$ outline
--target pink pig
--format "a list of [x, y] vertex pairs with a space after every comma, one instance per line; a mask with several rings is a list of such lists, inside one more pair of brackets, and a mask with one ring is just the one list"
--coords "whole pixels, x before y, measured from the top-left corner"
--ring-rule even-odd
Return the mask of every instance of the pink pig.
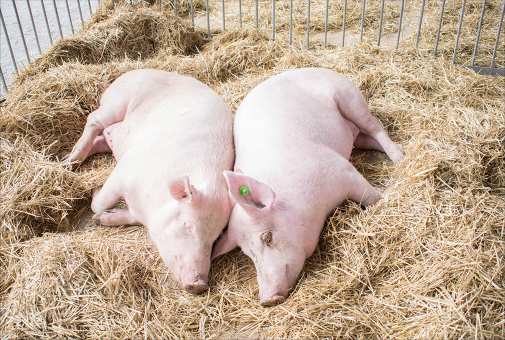
[[387, 133], [371, 115], [364, 98], [358, 89], [344, 76], [329, 70], [312, 68], [292, 70], [276, 76], [259, 85], [249, 93], [237, 110], [234, 125], [236, 158], [235, 172], [225, 172], [230, 194], [236, 203], [232, 211], [227, 230], [215, 244], [212, 257], [214, 258], [239, 246], [256, 264], [261, 305], [271, 306], [284, 302], [290, 289], [295, 285], [305, 261], [314, 251], [328, 215], [347, 199], [360, 203], [365, 206], [372, 205], [381, 198], [381, 193], [372, 187], [352, 165], [349, 160], [353, 147], [383, 150], [396, 164], [404, 158], [404, 150], [402, 146], [391, 141]]
[[[208, 274], [213, 243], [227, 224], [232, 207], [223, 172], [232, 169], [234, 160], [232, 115], [224, 101], [210, 88], [197, 80], [184, 76], [157, 70], [135, 70], [122, 75], [109, 86], [102, 96], [100, 107], [89, 115], [83, 134], [69, 155], [65, 157], [67, 162], [82, 161], [94, 153], [103, 152], [112, 152], [117, 161], [117, 165], [101, 189], [95, 190], [91, 206], [95, 214], [92, 219], [102, 224], [110, 226], [144, 224], [164, 261], [179, 280], [186, 291], [196, 294], [208, 289]], [[124, 199], [129, 208], [125, 209], [114, 207], [120, 198]]]

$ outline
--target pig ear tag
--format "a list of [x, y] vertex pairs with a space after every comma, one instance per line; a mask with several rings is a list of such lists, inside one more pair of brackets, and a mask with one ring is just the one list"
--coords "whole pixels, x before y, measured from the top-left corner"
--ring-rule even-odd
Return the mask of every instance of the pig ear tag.
[[250, 192], [248, 187], [246, 186], [241, 186], [239, 190], [240, 195], [243, 196], [247, 196], [249, 193]]

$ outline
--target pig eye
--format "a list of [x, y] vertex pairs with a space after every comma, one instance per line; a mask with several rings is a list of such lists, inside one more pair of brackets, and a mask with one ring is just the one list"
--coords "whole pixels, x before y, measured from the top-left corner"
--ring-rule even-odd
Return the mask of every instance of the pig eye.
[[269, 230], [268, 232], [264, 232], [261, 236], [262, 241], [268, 246], [270, 246], [272, 244], [273, 238], [272, 234]]

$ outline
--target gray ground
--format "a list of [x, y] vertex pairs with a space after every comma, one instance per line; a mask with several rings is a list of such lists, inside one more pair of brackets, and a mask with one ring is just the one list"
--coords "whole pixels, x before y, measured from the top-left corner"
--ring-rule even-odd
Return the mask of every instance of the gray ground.
[[[8, 87], [16, 73], [16, 65], [18, 70], [22, 70], [27, 64], [50, 47], [52, 42], [59, 40], [61, 36], [57, 18], [59, 18], [62, 36], [68, 36], [72, 34], [72, 30], [77, 31], [82, 25], [81, 16], [82, 12], [82, 20], [87, 21], [98, 6], [99, 0], [0, 0], [1, 21], [0, 26], [0, 64], [1, 68], [0, 89], [0, 96], [5, 95], [6, 91], [4, 81]], [[15, 61], [12, 58], [9, 46], [9, 41]], [[33, 18], [33, 24], [30, 15], [30, 8]], [[18, 15], [20, 24], [18, 26]], [[44, 7], [46, 15], [44, 15]], [[23, 35], [25, 40], [23, 43]]]

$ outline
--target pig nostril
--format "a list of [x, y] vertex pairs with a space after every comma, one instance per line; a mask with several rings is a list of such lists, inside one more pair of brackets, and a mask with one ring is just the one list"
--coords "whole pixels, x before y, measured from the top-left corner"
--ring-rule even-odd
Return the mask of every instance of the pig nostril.
[[263, 306], [275, 306], [280, 304], [284, 302], [285, 301], [285, 297], [280, 295], [277, 295], [271, 298], [266, 301], [262, 301], [261, 304]]
[[191, 283], [193, 284], [189, 284], [185, 285], [184, 289], [189, 293], [192, 294], [199, 294], [209, 289], [209, 287], [207, 284], [203, 284]]

